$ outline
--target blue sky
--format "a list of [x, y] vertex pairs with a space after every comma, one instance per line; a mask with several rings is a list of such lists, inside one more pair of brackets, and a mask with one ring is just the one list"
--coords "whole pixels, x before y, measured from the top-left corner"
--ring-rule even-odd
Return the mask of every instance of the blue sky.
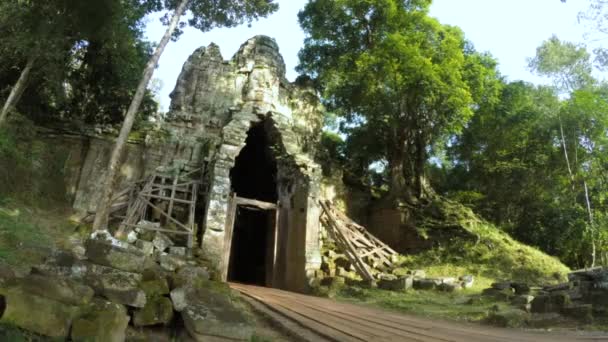
[[[431, 10], [431, 15], [438, 18], [442, 23], [458, 26], [463, 30], [467, 38], [475, 44], [477, 50], [490, 52], [498, 60], [501, 73], [507, 76], [509, 80], [524, 80], [536, 83], [546, 83], [546, 81], [531, 74], [526, 67], [526, 58], [534, 56], [536, 47], [544, 40], [555, 34], [561, 39], [583, 43], [585, 28], [577, 22], [577, 14], [588, 7], [589, 2], [585, 0], [569, 0], [565, 5], [558, 0], [434, 0]], [[188, 27], [177, 42], [170, 42], [160, 61], [153, 77], [162, 81], [160, 93], [161, 105], [165, 111], [169, 106], [170, 100], [168, 96], [174, 87], [183, 64], [190, 54], [197, 48], [214, 42], [220, 46], [224, 59], [230, 59], [244, 41], [255, 35], [263, 34], [276, 38], [287, 67], [287, 78], [293, 80], [297, 75], [294, 69], [298, 62], [297, 53], [302, 46], [304, 35], [297, 22], [297, 14], [308, 0], [278, 0], [280, 7], [279, 11], [269, 17], [253, 23], [250, 28], [246, 25], [229, 29], [217, 29], [204, 33]], [[146, 34], [151, 41], [158, 41], [166, 29], [160, 23], [158, 14], [149, 17]]]

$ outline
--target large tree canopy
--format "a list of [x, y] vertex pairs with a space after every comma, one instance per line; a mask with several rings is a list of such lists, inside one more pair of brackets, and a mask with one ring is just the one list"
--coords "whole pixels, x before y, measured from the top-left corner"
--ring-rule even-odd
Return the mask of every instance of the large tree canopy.
[[395, 0], [312, 0], [299, 15], [301, 25], [307, 35], [304, 48], [300, 52], [299, 71], [314, 76], [330, 109], [344, 119], [351, 131], [363, 132], [369, 142], [378, 146], [376, 161], [386, 161], [389, 175], [389, 188], [393, 198], [402, 197], [413, 200], [424, 197], [430, 189], [425, 182], [425, 167], [431, 147], [439, 140], [459, 131], [472, 115], [475, 102], [487, 99], [488, 90], [495, 79], [494, 61], [487, 56], [477, 54], [468, 46], [459, 28], [443, 25], [428, 15], [430, 0], [399, 1]]

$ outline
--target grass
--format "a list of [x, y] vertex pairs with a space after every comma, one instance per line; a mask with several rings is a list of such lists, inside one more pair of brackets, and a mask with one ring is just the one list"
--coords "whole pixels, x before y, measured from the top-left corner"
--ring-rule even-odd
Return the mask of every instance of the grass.
[[496, 308], [505, 309], [510, 306], [506, 303], [496, 301], [492, 299], [479, 296], [476, 289], [469, 289], [451, 293], [420, 290], [410, 290], [403, 292], [399, 292], [376, 289], [367, 289], [355, 287], [346, 287], [335, 293], [335, 299], [358, 304], [368, 305], [429, 318], [473, 322], [479, 322], [487, 318], [490, 312]]
[[9, 201], [5, 198], [0, 204], [0, 261], [16, 267], [27, 267], [39, 263], [55, 247], [67, 242], [67, 238], [74, 229], [74, 224], [67, 220], [67, 214], [61, 210], [45, 210], [19, 205]]

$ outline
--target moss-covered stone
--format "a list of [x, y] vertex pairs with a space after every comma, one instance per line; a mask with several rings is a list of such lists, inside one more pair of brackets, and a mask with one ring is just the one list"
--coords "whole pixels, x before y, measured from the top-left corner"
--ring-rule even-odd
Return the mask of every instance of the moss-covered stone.
[[510, 309], [507, 310], [492, 312], [487, 316], [486, 322], [495, 325], [502, 327], [507, 327], [512, 328], [521, 327], [525, 325], [530, 316], [527, 312], [517, 309]]
[[94, 289], [96, 293], [108, 299], [113, 302], [134, 307], [144, 307], [146, 302], [146, 295], [139, 287], [142, 276], [140, 274], [122, 271], [108, 267], [96, 265], [89, 265], [86, 277], [85, 282]]
[[86, 256], [94, 263], [110, 267], [129, 272], [138, 272], [143, 269], [146, 261], [146, 255], [136, 247], [130, 248], [125, 248], [118, 246], [99, 240], [89, 239], [86, 243]]
[[125, 340], [125, 332], [130, 319], [124, 306], [99, 299], [95, 299], [87, 308], [86, 313], [74, 321], [71, 333], [72, 340], [76, 342], [82, 341], [91, 342], [121, 342]]
[[89, 303], [93, 297], [95, 291], [90, 287], [67, 278], [53, 277], [49, 277], [35, 274], [31, 274], [19, 280], [19, 285], [27, 292], [72, 305], [84, 305]]
[[169, 291], [169, 286], [165, 278], [164, 278], [154, 280], [144, 281], [140, 284], [140, 288], [143, 290], [147, 297], [151, 297], [164, 295], [169, 294], [170, 290]]
[[5, 300], [6, 308], [0, 322], [11, 324], [19, 327], [42, 335], [59, 338], [65, 338], [69, 335], [70, 327], [74, 318], [78, 316], [81, 311], [79, 307], [66, 304], [50, 299], [33, 294], [25, 292], [19, 287], [15, 287], [5, 292]]
[[158, 296], [149, 298], [144, 308], [135, 311], [133, 318], [133, 322], [135, 326], [147, 326], [161, 324], [167, 324], [173, 319], [173, 304], [168, 298]]
[[531, 311], [534, 313], [549, 313], [554, 312], [558, 313], [562, 311], [566, 306], [570, 305], [570, 298], [567, 293], [563, 292], [557, 292], [547, 295], [540, 295], [534, 298], [534, 299], [531, 303]]

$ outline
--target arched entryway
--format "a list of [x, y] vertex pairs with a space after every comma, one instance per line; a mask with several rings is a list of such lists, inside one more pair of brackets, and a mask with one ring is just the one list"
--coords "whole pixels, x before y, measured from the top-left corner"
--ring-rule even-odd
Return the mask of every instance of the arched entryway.
[[266, 131], [266, 120], [253, 125], [248, 132], [245, 146], [235, 160], [235, 164], [230, 173], [231, 189], [233, 193], [230, 206], [230, 213], [233, 217], [231, 245], [227, 279], [232, 281], [267, 286], [272, 286], [273, 273], [276, 255], [277, 213], [276, 203], [278, 199], [277, 182], [277, 167], [269, 139], [269, 135]]

